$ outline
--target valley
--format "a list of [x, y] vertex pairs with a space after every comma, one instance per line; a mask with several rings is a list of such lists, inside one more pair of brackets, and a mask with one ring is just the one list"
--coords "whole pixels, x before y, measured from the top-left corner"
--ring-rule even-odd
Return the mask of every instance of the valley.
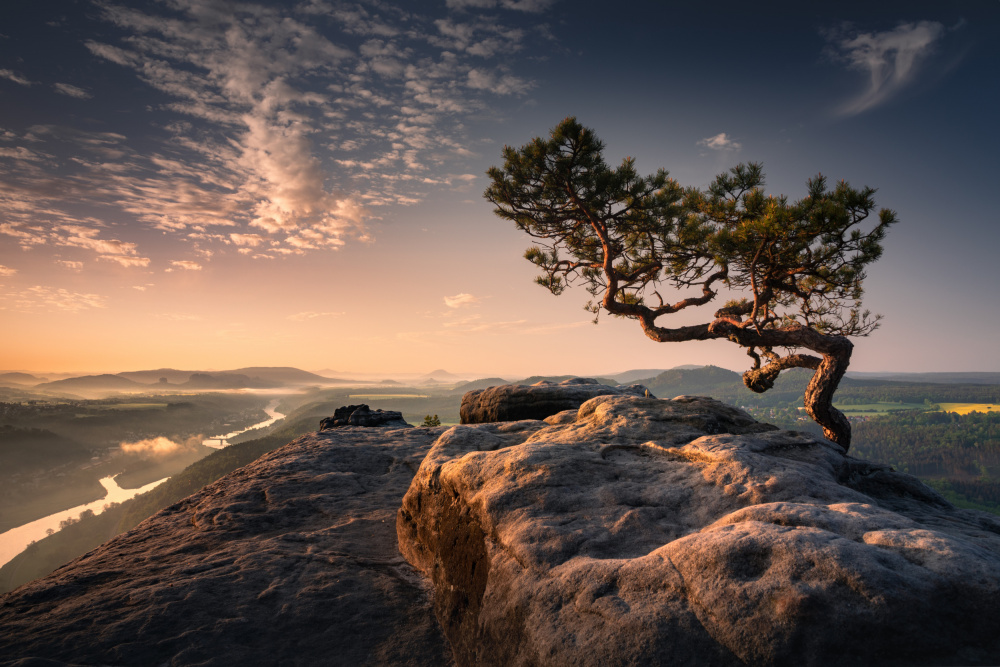
[[[336, 379], [324, 385], [284, 383], [271, 373], [271, 389], [232, 389], [220, 392], [116, 393], [92, 399], [56, 397], [19, 388], [22, 400], [0, 403], [0, 459], [5, 465], [0, 532], [53, 513], [104, 498], [105, 490], [98, 481], [111, 473], [123, 488], [134, 489], [169, 476], [167, 481], [98, 515], [88, 514], [32, 545], [0, 570], [0, 592], [48, 572], [263, 454], [317, 429], [319, 421], [345, 405], [364, 403], [375, 409], [400, 411], [407, 422], [419, 426], [426, 416], [436, 415], [444, 426], [460, 423], [459, 406], [466, 391], [511, 383], [558, 382], [574, 376], [534, 376], [524, 379], [492, 377], [475, 380], [350, 382]], [[834, 403], [851, 419], [855, 433], [851, 455], [885, 463], [920, 477], [958, 506], [1000, 513], [1000, 385], [961, 381], [933, 382], [847, 377], [842, 383]], [[818, 433], [818, 428], [801, 409], [808, 371], [782, 373], [769, 393], [755, 394], [744, 387], [738, 373], [712, 366], [603, 374], [603, 384], [642, 384], [659, 398], [704, 394], [744, 409], [756, 419], [787, 429]], [[271, 425], [228, 438], [229, 446], [219, 450], [204, 444], [205, 438], [235, 431], [266, 420]], [[157, 438], [178, 445], [155, 454]], [[140, 377], [146, 379], [157, 373], [183, 384], [184, 378], [155, 371]], [[141, 451], [127, 452], [123, 444], [147, 443]], [[268, 412], [286, 416], [271, 422]], [[314, 378], [293, 374], [295, 380]]]

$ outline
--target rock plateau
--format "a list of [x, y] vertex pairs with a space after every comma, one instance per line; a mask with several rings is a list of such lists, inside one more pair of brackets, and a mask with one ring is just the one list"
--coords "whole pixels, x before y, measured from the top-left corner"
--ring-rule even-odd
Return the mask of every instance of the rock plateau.
[[[702, 396], [656, 400], [643, 391], [576, 383], [544, 386], [545, 418], [433, 428], [339, 426], [305, 436], [243, 467], [50, 575], [0, 597], [0, 665], [449, 665], [836, 665], [999, 664], [1000, 522], [993, 515], [956, 509], [913, 477], [849, 456], [829, 441], [760, 424], [741, 411]], [[530, 406], [525, 389], [495, 388], [466, 395], [482, 417], [514, 414], [502, 401]], [[562, 399], [572, 408], [552, 413]]]
[[431, 612], [430, 586], [398, 553], [395, 531], [395, 510], [423, 456], [443, 428], [341, 428], [326, 430], [299, 439], [230, 474], [48, 576], [0, 597], [0, 665], [91, 665], [448, 665], [451, 654]]
[[603, 665], [1000, 664], [1000, 520], [989, 514], [955, 509], [914, 477], [850, 457], [829, 441], [756, 423], [745, 413], [707, 398], [679, 397], [671, 401], [606, 394], [546, 420], [460, 426], [443, 433], [424, 460], [403, 502], [397, 524], [401, 553], [434, 582], [436, 613], [459, 665]]
[[528, 386], [520, 385], [502, 385], [464, 393], [460, 409], [461, 424], [470, 424], [513, 421], [529, 419], [544, 419], [559, 412], [576, 409], [587, 400], [602, 395], [629, 395], [653, 397], [643, 385], [620, 386], [616, 387], [599, 384], [596, 380], [585, 378], [571, 378], [557, 384], [544, 380]]

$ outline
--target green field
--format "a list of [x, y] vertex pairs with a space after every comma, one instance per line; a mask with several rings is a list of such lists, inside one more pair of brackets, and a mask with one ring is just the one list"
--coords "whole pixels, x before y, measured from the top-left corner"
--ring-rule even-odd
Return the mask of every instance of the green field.
[[895, 411], [918, 410], [924, 411], [928, 409], [927, 405], [923, 403], [898, 403], [878, 402], [874, 403], [849, 405], [835, 403], [835, 407], [848, 416], [877, 415], [884, 415]]

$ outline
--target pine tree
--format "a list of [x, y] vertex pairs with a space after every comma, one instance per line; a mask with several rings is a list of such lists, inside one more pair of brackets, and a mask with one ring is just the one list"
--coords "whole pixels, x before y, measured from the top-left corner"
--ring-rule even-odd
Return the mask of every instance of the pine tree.
[[[807, 181], [807, 196], [797, 201], [764, 193], [764, 170], [759, 163], [740, 164], [716, 178], [706, 191], [682, 187], [662, 169], [650, 176], [639, 176], [632, 157], [611, 169], [603, 159], [603, 143], [572, 117], [555, 127], [548, 139], [536, 138], [519, 149], [504, 147], [504, 166], [488, 170], [491, 183], [484, 194], [498, 214], [538, 241], [524, 255], [542, 271], [536, 282], [559, 296], [570, 283], [582, 282], [593, 298], [585, 307], [598, 318], [600, 312], [638, 320], [645, 335], [658, 342], [727, 339], [746, 349], [753, 363], [742, 379], [755, 393], [767, 391], [782, 370], [799, 367], [815, 371], [805, 393], [805, 408], [829, 438], [846, 449], [850, 447], [850, 423], [832, 404], [833, 395], [848, 366], [853, 348], [850, 336], [866, 336], [876, 329], [881, 317], [861, 308], [866, 266], [880, 258], [887, 228], [896, 222], [895, 212], [881, 208], [872, 224], [867, 221], [875, 209], [873, 188], [855, 189], [842, 181], [830, 187], [822, 175]], [[672, 328], [657, 323], [660, 318], [717, 301], [721, 293], [736, 294], [703, 323]], [[672, 302], [661, 295], [665, 285], [682, 293]]]

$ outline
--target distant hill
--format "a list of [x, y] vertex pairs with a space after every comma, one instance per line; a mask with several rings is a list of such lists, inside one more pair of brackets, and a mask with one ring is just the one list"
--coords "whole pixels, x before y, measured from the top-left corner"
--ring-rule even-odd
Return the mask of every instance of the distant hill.
[[421, 380], [417, 383], [421, 386], [436, 385], [449, 385], [454, 383], [456, 381], [453, 379], [444, 379], [433, 377]]
[[91, 458], [90, 450], [80, 443], [47, 430], [32, 428], [16, 428], [10, 425], [0, 426], [0, 478], [7, 475], [51, 469], [70, 463], [83, 463]]
[[541, 381], [546, 381], [556, 383], [562, 382], [562, 381], [579, 377], [587, 377], [595, 380], [599, 383], [614, 387], [620, 383], [610, 378], [593, 378], [589, 376], [565, 375], [559, 376], [533, 376], [511, 383], [521, 385], [531, 385]]
[[858, 372], [848, 371], [848, 377], [863, 380], [871, 380], [905, 382], [945, 384], [977, 384], [996, 385], [1000, 384], [1000, 372], [938, 372], [916, 373], [888, 373]]
[[502, 378], [497, 377], [474, 380], [462, 383], [452, 389], [450, 393], [463, 394], [470, 391], [485, 389], [492, 386], [497, 386], [511, 384], [511, 382]]
[[606, 374], [604, 377], [610, 378], [622, 384], [632, 384], [644, 379], [651, 378], [672, 369], [635, 369], [614, 374]]
[[263, 379], [258, 377], [251, 378], [244, 374], [226, 373], [209, 374], [205, 373], [194, 373], [187, 382], [178, 385], [179, 388], [187, 389], [210, 390], [241, 389], [251, 388], [262, 389], [280, 387], [282, 383]]
[[245, 375], [251, 378], [258, 378], [280, 384], [314, 384], [347, 383], [347, 380], [327, 377], [292, 367], [247, 367], [221, 372], [226, 374]]
[[[256, 386], [261, 383], [267, 387], [283, 385], [344, 383], [348, 381], [323, 376], [292, 367], [247, 367], [226, 371], [203, 371], [181, 370], [167, 368], [151, 370], [123, 372], [116, 375], [145, 384], [158, 384], [161, 378], [165, 378], [168, 383], [178, 385], [188, 383], [194, 375], [215, 377], [236, 376], [243, 376], [255, 383], [245, 386]], [[205, 382], [203, 378], [195, 381], [195, 385]]]
[[148, 384], [155, 384], [159, 383], [161, 378], [166, 378], [167, 382], [173, 384], [180, 384], [189, 380], [192, 374], [196, 373], [197, 371], [162, 368], [164, 369], [123, 372], [116, 375], [138, 382]]
[[652, 378], [637, 379], [636, 382], [644, 385], [659, 398], [672, 398], [679, 395], [716, 395], [723, 389], [729, 389], [736, 385], [742, 385], [741, 374], [715, 366], [705, 366], [697, 368], [676, 368], [665, 371]]
[[418, 380], [433, 380], [444, 383], [462, 381], [462, 377], [451, 373], [443, 369], [437, 369], [433, 371], [420, 376]]
[[102, 375], [83, 376], [43, 383], [34, 387], [35, 390], [50, 393], [66, 392], [84, 394], [96, 392], [135, 391], [148, 388], [147, 385], [114, 374], [100, 374]]
[[47, 378], [42, 378], [34, 376], [30, 374], [19, 372], [0, 373], [0, 385], [11, 385], [20, 386], [24, 385], [31, 386], [41, 383], [47, 382]]

